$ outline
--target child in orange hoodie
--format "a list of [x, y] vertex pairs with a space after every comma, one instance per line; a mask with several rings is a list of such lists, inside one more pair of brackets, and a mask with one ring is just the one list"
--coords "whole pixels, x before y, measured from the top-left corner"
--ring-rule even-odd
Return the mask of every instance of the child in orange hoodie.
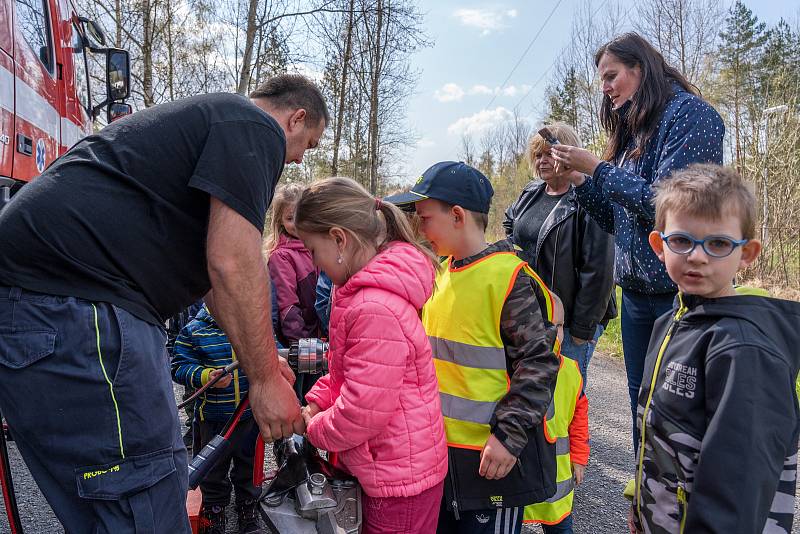
[[575, 486], [582, 483], [589, 456], [588, 401], [583, 389], [584, 384], [576, 361], [560, 355], [560, 345], [563, 335], [564, 310], [560, 300], [554, 295], [554, 304], [553, 319], [558, 328], [557, 345], [556, 350], [559, 354], [560, 363], [553, 401], [547, 415], [546, 424], [546, 436], [551, 441], [556, 440], [557, 466], [557, 493], [547, 501], [525, 506], [524, 523], [541, 523], [544, 534], [573, 533], [572, 511]]

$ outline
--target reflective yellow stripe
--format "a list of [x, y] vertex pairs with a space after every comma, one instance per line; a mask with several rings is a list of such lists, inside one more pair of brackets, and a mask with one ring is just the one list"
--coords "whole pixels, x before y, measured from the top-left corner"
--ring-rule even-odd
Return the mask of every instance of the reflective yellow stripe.
[[508, 389], [508, 376], [505, 370], [496, 370], [472, 368], [441, 360], [433, 359], [439, 383], [440, 392], [467, 399], [489, 402], [497, 402], [505, 395]]
[[678, 503], [682, 505], [682, 514], [679, 533], [681, 534], [684, 532], [686, 519], [688, 510], [688, 504], [686, 494], [684, 488], [681, 486], [677, 486], [677, 497]]
[[122, 435], [121, 428], [121, 420], [118, 405], [116, 400], [112, 383], [109, 378], [104, 365], [101, 348], [100, 335], [97, 310], [95, 305], [91, 304], [94, 312], [94, 321], [96, 333], [96, 339], [97, 349], [100, 365], [105, 379], [109, 387], [111, 398], [113, 402], [116, 415], [120, 452], [122, 459], [125, 458]]
[[653, 395], [662, 359], [677, 323], [687, 310], [683, 304], [681, 293], [678, 293], [679, 307], [675, 315], [672, 323], [660, 347], [654, 367], [647, 400], [643, 410], [641, 429], [641, 435], [639, 449], [638, 453], [639, 457], [636, 476], [636, 484], [634, 497], [636, 501], [636, 506], [637, 514], [641, 523], [644, 524], [641, 511], [641, 485], [643, 473], [643, 462], [645, 445], [646, 421]]

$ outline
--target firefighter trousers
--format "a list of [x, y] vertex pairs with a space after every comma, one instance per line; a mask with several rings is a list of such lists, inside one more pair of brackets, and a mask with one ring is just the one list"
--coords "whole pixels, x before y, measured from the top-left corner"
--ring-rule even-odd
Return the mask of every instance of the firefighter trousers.
[[143, 321], [120, 308], [107, 303], [93, 303], [82, 299], [33, 293], [18, 288], [0, 287], [0, 406], [25, 463], [68, 534], [190, 533], [185, 507], [187, 488], [187, 456], [181, 437], [165, 345], [164, 329]]

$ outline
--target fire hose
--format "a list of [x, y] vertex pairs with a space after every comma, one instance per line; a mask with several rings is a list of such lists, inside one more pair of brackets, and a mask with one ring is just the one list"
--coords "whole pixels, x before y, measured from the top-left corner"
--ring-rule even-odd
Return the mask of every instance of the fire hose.
[[[11, 534], [22, 534], [23, 531], [14, 489], [9, 460], [8, 451], [4, 429], [0, 427], [0, 484], [2, 487], [3, 500], [5, 505], [5, 509], [9, 522]], [[2, 414], [0, 414], [0, 425], [2, 424]]]
[[[320, 374], [327, 373], [328, 369], [327, 353], [328, 349], [328, 343], [315, 338], [306, 338], [292, 344], [289, 349], [278, 349], [279, 356], [286, 359], [291, 369], [298, 374]], [[194, 401], [226, 376], [239, 367], [238, 360], [224, 367], [221, 372], [197, 390], [193, 394], [178, 405], [178, 409], [181, 409]]]
[[[264, 475], [265, 444], [260, 435], [257, 439], [254, 461], [253, 484], [263, 489], [259, 504], [262, 517], [274, 532], [298, 534], [359, 534], [362, 526], [362, 492], [357, 480], [320, 456], [318, 451], [302, 436], [295, 435], [274, 442], [275, 459], [279, 468], [270, 478]], [[189, 465], [189, 485], [193, 490], [230, 447], [229, 440], [249, 403], [246, 397], [239, 405], [221, 432], [210, 441]], [[290, 367], [297, 373], [318, 373], [327, 369], [327, 344], [313, 339], [302, 340], [285, 353]], [[265, 486], [267, 478], [272, 480]]]
[[[239, 422], [245, 409], [249, 406], [249, 398], [245, 397], [239, 404], [221, 432], [212, 438], [193, 459], [189, 466], [189, 489], [195, 489], [230, 446], [230, 438]], [[288, 349], [279, 349], [279, 356], [286, 358], [291, 369], [298, 374], [320, 374], [328, 371], [328, 363], [327, 359], [328, 343], [312, 338], [299, 340]], [[199, 389], [190, 397], [179, 405], [179, 409], [198, 397], [215, 383], [238, 367], [238, 360], [225, 367], [222, 372]], [[263, 466], [263, 456], [264, 444], [260, 435], [257, 444], [257, 457], [261, 454], [261, 461]]]

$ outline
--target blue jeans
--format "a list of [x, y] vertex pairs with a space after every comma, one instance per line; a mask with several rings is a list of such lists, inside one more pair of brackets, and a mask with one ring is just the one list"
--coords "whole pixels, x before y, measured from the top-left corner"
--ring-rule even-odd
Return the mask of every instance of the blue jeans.
[[632, 434], [634, 451], [636, 455], [639, 443], [639, 434], [636, 424], [636, 418], [638, 395], [642, 380], [645, 360], [655, 320], [672, 309], [675, 294], [648, 295], [631, 291], [622, 290], [621, 325], [624, 358], [626, 369], [632, 418]]
[[544, 534], [573, 534], [573, 519], [571, 514], [563, 519], [559, 524], [551, 525], [541, 524], [542, 529]]
[[576, 361], [580, 370], [583, 380], [585, 386], [587, 379], [587, 373], [590, 360], [596, 347], [597, 342], [604, 331], [604, 327], [598, 323], [593, 340], [582, 345], [577, 345], [572, 341], [572, 337], [569, 328], [564, 328], [564, 339], [561, 348], [561, 354]]

